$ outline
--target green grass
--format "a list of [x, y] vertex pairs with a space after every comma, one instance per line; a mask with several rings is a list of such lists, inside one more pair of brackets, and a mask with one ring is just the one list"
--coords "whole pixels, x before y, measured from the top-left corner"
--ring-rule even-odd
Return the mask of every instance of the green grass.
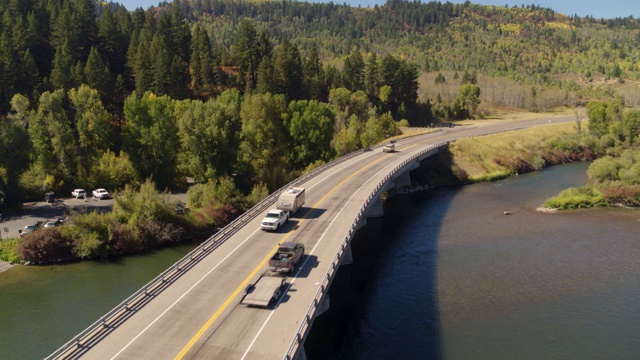
[[500, 164], [508, 162], [520, 157], [534, 169], [540, 169], [539, 160], [540, 156], [537, 152], [543, 144], [552, 139], [560, 138], [577, 132], [575, 123], [569, 123], [537, 126], [527, 129], [512, 131], [492, 135], [456, 140], [450, 147], [453, 164], [465, 172], [469, 181], [474, 182], [495, 181], [509, 176], [514, 173], [513, 169]]
[[570, 188], [562, 191], [560, 194], [553, 198], [549, 199], [544, 203], [543, 207], [548, 208], [555, 208], [560, 210], [595, 207], [604, 206], [609, 205], [603, 195], [596, 189], [589, 186], [584, 187]]
[[16, 246], [18, 239], [14, 238], [6, 239], [0, 240], [0, 260], [8, 262], [19, 263], [20, 259]]

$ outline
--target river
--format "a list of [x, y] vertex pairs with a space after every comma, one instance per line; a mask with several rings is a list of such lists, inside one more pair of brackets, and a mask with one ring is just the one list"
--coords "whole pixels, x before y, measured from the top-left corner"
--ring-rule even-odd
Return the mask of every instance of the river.
[[[537, 212], [535, 208], [564, 188], [585, 183], [586, 163], [578, 163], [555, 167], [493, 183], [432, 190], [396, 198], [387, 203], [385, 218], [371, 220], [353, 239], [354, 264], [342, 267], [331, 288], [331, 309], [316, 320], [305, 346], [307, 359], [640, 359], [640, 269], [640, 211], [621, 209], [576, 210], [552, 214]], [[0, 274], [0, 359], [33, 359], [45, 357], [191, 250], [195, 245], [184, 245], [143, 255], [106, 262], [91, 262], [41, 267], [17, 267]]]
[[197, 245], [181, 245], [138, 256], [131, 256], [103, 262], [82, 262], [69, 264], [46, 266], [15, 266], [9, 270], [0, 274], [0, 359], [8, 360], [21, 359], [40, 359], [46, 357], [83, 330], [193, 249]]
[[573, 163], [492, 183], [437, 189], [396, 198], [386, 204], [385, 218], [370, 221], [353, 239], [354, 264], [341, 267], [330, 290], [331, 309], [316, 319], [305, 347], [308, 359], [537, 359], [640, 359], [640, 211], [619, 208], [575, 210], [550, 214], [536, 211], [536, 207], [566, 187], [584, 185], [587, 163]]

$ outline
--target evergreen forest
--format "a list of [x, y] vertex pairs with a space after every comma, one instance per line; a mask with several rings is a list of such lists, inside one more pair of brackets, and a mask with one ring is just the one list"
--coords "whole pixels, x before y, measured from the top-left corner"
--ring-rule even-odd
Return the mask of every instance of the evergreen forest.
[[339, 156], [399, 134], [403, 126], [428, 126], [455, 119], [482, 118], [501, 108], [543, 111], [560, 106], [583, 106], [592, 100], [615, 101], [631, 107], [640, 105], [640, 22], [633, 18], [601, 19], [562, 14], [535, 5], [499, 6], [394, 0], [368, 8], [336, 4], [289, 1], [209, 0], [176, 0], [130, 11], [118, 3], [89, 0], [8, 0], [0, 2], [0, 187], [0, 209], [14, 208], [26, 200], [40, 200], [46, 190], [67, 194], [71, 189], [104, 187], [113, 190], [151, 181], [158, 190], [186, 188], [188, 179], [200, 183], [227, 184], [246, 196], [271, 192], [303, 173]]

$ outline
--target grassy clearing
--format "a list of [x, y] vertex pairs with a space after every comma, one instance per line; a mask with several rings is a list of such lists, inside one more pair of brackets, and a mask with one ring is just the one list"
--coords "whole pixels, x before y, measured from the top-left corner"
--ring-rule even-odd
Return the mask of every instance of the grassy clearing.
[[515, 169], [511, 166], [504, 166], [510, 160], [515, 162], [519, 158], [526, 162], [535, 170], [542, 168], [545, 164], [540, 146], [550, 140], [577, 134], [576, 123], [565, 123], [563, 124], [543, 125], [521, 130], [507, 132], [493, 135], [459, 140], [450, 145], [453, 165], [465, 173], [468, 181], [472, 182], [491, 181], [503, 178], [513, 174]]

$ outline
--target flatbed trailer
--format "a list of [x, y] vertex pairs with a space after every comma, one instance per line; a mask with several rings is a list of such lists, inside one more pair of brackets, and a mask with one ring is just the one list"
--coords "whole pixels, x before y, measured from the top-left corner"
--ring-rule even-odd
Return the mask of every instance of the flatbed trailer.
[[271, 303], [276, 301], [280, 298], [285, 282], [286, 277], [265, 275], [264, 274], [253, 284], [248, 287], [241, 301], [242, 304], [263, 307], [268, 307]]

